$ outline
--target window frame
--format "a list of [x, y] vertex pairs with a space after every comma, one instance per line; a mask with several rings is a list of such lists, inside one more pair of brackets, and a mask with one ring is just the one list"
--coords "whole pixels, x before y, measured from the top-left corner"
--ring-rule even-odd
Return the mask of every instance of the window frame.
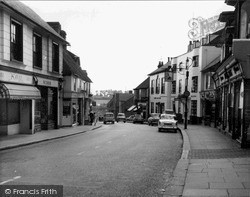
[[192, 85], [191, 92], [193, 93], [197, 93], [198, 91], [198, 76], [193, 76], [192, 79]]
[[33, 67], [36, 68], [42, 69], [42, 37], [41, 35], [36, 33], [37, 32], [33, 32], [32, 48], [33, 54]]
[[[10, 60], [12, 61], [16, 61], [23, 62], [23, 25], [22, 23], [18, 21], [13, 18], [10, 18]], [[14, 28], [15, 26], [15, 30]], [[16, 32], [13, 32], [14, 31]]]
[[52, 71], [54, 72], [59, 73], [59, 44], [53, 41], [52, 44]]

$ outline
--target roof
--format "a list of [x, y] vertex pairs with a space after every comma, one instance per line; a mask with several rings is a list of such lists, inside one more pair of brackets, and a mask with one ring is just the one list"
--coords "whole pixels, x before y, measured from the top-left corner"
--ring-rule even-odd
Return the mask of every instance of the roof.
[[131, 98], [135, 96], [134, 95], [129, 93], [116, 93], [119, 94], [119, 101], [126, 101]]
[[56, 36], [58, 38], [65, 42], [67, 41], [59, 34], [46, 22], [37, 14], [30, 8], [23, 3], [19, 1], [15, 0], [16, 1], [6, 0], [0, 0], [0, 4], [3, 4], [16, 12], [20, 14], [24, 17], [35, 23], [39, 26]]
[[63, 54], [63, 76], [74, 75], [78, 76], [81, 79], [87, 82], [92, 82], [90, 78], [88, 76], [86, 70], [82, 70], [80, 66], [79, 64], [78, 66], [78, 61], [76, 62], [74, 58], [73, 60], [72, 53], [67, 50], [64, 49]]
[[217, 69], [220, 64], [220, 60], [221, 56], [220, 55], [213, 60], [211, 61], [213, 62], [211, 62], [202, 69], [202, 72], [213, 72]]
[[148, 76], [148, 78], [144, 80], [141, 84], [134, 89], [134, 90], [143, 89], [148, 89], [149, 87], [150, 78]]
[[158, 68], [154, 71], [151, 73], [147, 75], [151, 76], [159, 73], [165, 72], [170, 65], [171, 67], [171, 63], [169, 62], [168, 62], [162, 66]]

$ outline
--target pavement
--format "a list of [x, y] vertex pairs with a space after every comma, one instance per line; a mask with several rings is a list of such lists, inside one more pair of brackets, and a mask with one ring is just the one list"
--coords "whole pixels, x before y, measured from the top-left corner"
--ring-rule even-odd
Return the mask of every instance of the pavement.
[[[180, 125], [180, 129], [183, 139], [183, 149], [181, 157], [177, 164], [168, 188], [164, 192], [164, 197], [175, 197], [179, 196], [186, 197], [227, 197], [231, 196], [238, 197], [250, 197], [250, 149], [241, 149], [239, 143], [232, 139], [226, 134], [221, 132], [217, 129], [209, 126], [197, 125], [188, 125], [186, 130], [182, 125]], [[10, 136], [0, 136], [0, 151], [28, 145], [45, 141], [52, 140], [75, 135], [96, 129], [101, 127], [102, 123], [98, 123], [94, 126], [88, 125], [61, 128], [53, 130], [41, 131], [32, 135], [26, 134], [21, 134]]]
[[22, 134], [6, 136], [0, 136], [0, 151], [3, 150], [15, 148], [28, 145], [42, 142], [46, 141], [53, 140], [70, 136], [75, 135], [89, 131], [102, 127], [102, 124], [98, 122], [97, 123], [94, 127], [94, 125], [85, 125], [69, 127], [63, 127], [59, 129], [49, 130], [43, 130], [34, 134]]
[[172, 180], [168, 188], [165, 192], [164, 197], [174, 196], [193, 197], [227, 197], [231, 196], [238, 197], [250, 197], [250, 149], [242, 149], [237, 141], [231, 139], [231, 136], [225, 133], [221, 132], [217, 129], [209, 126], [197, 125], [188, 125], [186, 130], [182, 125], [180, 125], [181, 132], [183, 137], [183, 151], [180, 159], [174, 171]]

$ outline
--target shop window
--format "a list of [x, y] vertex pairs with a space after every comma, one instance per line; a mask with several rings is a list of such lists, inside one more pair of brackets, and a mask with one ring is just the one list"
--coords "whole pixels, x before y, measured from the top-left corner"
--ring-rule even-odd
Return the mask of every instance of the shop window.
[[52, 88], [48, 88], [48, 119], [53, 121], [56, 120], [57, 110], [56, 112], [57, 106], [57, 98], [56, 89]]
[[35, 100], [35, 124], [40, 124], [41, 122], [41, 101], [39, 100]]
[[42, 37], [39, 35], [35, 33], [33, 35], [33, 67], [42, 68]]
[[20, 101], [18, 100], [9, 100], [8, 103], [8, 124], [16, 124], [20, 123]]
[[11, 32], [10, 37], [11, 35], [10, 42], [11, 40], [10, 47], [10, 56], [11, 60], [23, 61], [23, 37], [22, 24], [17, 21], [13, 19], [11, 21]]
[[191, 92], [193, 93], [197, 93], [198, 91], [198, 76], [194, 76], [193, 78], [192, 76], [192, 87]]
[[1, 108], [0, 113], [0, 125], [7, 125], [7, 100], [2, 100], [0, 103], [0, 110]]
[[197, 100], [191, 100], [191, 116], [197, 116]]
[[52, 49], [52, 70], [55, 72], [59, 72], [59, 45], [57, 43], [53, 42]]
[[172, 81], [172, 94], [176, 94], [176, 81]]
[[71, 115], [70, 106], [70, 101], [64, 101], [63, 104], [63, 116], [70, 116]]
[[151, 113], [154, 113], [154, 102], [151, 102]]

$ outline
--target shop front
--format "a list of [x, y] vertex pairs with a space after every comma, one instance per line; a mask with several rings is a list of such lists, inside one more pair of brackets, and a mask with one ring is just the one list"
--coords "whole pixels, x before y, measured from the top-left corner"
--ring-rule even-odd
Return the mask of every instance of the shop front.
[[83, 93], [70, 92], [66, 92], [64, 93], [63, 104], [63, 110], [62, 125], [64, 126], [68, 126], [83, 125], [84, 123], [84, 112], [83, 107], [84, 109], [83, 95], [84, 97]]
[[35, 127], [36, 131], [45, 130], [56, 129], [58, 128], [59, 104], [59, 99], [58, 84], [59, 86], [58, 80], [50, 79], [39, 77], [35, 77], [37, 82], [37, 88], [40, 90], [41, 94], [41, 99], [36, 101], [35, 106]]
[[0, 131], [0, 135], [28, 134], [33, 134], [35, 131], [35, 103], [41, 99], [41, 94], [38, 88], [35, 87], [34, 84], [33, 76], [29, 75], [12, 72], [6, 71], [0, 71]]

